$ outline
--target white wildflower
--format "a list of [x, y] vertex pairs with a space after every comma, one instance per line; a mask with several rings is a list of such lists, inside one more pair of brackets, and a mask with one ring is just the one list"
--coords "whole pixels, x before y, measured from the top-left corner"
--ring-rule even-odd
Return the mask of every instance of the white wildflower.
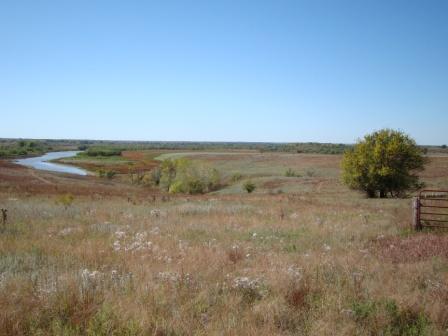
[[355, 313], [353, 310], [349, 309], [343, 309], [342, 308], [341, 313], [349, 317], [353, 317]]
[[115, 237], [118, 239], [124, 239], [126, 235], [127, 234], [123, 231], [116, 231], [115, 233]]
[[113, 245], [113, 249], [116, 251], [118, 251], [122, 248], [121, 247], [120, 241], [116, 240]]
[[64, 237], [67, 236], [76, 231], [74, 228], [69, 227], [64, 229], [59, 232], [59, 235]]
[[158, 227], [156, 227], [152, 229], [149, 233], [152, 235], [159, 235], [160, 233], [160, 228]]
[[233, 281], [233, 288], [238, 289], [250, 289], [254, 290], [259, 288], [260, 286], [260, 281], [257, 279], [251, 279], [248, 277], [236, 277]]
[[174, 272], [159, 272], [157, 276], [158, 279], [169, 282], [176, 283], [179, 281], [180, 277], [180, 276], [178, 273]]
[[287, 274], [292, 278], [296, 280], [298, 280], [302, 279], [302, 269], [296, 266], [292, 265], [290, 266], [289, 266], [287, 270]]
[[94, 270], [96, 271], [90, 271], [87, 269], [83, 269], [81, 272], [81, 276], [82, 286], [85, 288], [89, 288], [99, 283], [102, 279], [103, 274], [101, 272]]
[[293, 213], [289, 216], [291, 220], [292, 219], [296, 219], [300, 216], [295, 212]]
[[140, 232], [135, 235], [135, 240], [139, 242], [143, 242], [147, 236], [147, 233], [145, 232]]
[[150, 211], [150, 215], [157, 218], [161, 216], [161, 211], [157, 209], [154, 209]]

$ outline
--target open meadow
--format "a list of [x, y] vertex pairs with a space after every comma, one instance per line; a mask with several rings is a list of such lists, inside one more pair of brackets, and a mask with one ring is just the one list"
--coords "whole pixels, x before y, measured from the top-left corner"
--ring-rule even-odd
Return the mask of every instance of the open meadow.
[[448, 0], [406, 1], [373, 0], [315, 1], [182, 1], [0, 0], [0, 336], [448, 336]]
[[[118, 175], [112, 179], [102, 179], [92, 175], [83, 177], [45, 172], [22, 167], [5, 160], [0, 161], [0, 207], [8, 210], [7, 220], [0, 233], [0, 335], [258, 335], [448, 335], [448, 236], [442, 231], [415, 232], [412, 227], [411, 198], [395, 199], [367, 199], [364, 194], [350, 190], [340, 182], [341, 155], [277, 153], [248, 150], [220, 151], [153, 151], [124, 152], [121, 156], [102, 159], [76, 158], [67, 160], [89, 169], [113, 166]], [[221, 188], [203, 195], [171, 195], [151, 185], [132, 183], [134, 173], [149, 171], [164, 159], [183, 157], [219, 171], [223, 182]], [[430, 155], [430, 161], [421, 177], [428, 187], [448, 189], [448, 154]], [[249, 180], [257, 186], [252, 194], [245, 193], [243, 186]]]

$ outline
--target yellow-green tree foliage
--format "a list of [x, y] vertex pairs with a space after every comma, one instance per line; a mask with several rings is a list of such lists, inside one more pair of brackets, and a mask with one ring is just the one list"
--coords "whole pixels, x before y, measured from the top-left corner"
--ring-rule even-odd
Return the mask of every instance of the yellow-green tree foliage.
[[389, 129], [384, 129], [365, 136], [363, 140], [359, 141], [353, 148], [345, 152], [342, 163], [343, 173], [342, 177], [345, 184], [354, 189], [365, 191], [369, 197], [387, 197], [387, 195], [398, 197], [403, 195], [405, 191], [410, 190], [417, 189], [422, 186], [419, 182], [418, 176], [415, 173], [424, 169], [427, 158], [423, 156], [422, 150], [416, 144], [414, 140], [402, 132]]
[[184, 158], [173, 160], [164, 160], [161, 165], [161, 169], [160, 186], [171, 193], [178, 193], [199, 194], [208, 192], [218, 189], [220, 182], [220, 176], [217, 170], [199, 164]]

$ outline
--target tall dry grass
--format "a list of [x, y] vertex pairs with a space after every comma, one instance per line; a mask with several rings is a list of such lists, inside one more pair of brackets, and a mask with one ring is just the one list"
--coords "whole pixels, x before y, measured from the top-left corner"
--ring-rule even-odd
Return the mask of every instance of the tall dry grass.
[[[0, 206], [9, 210], [8, 224], [0, 234], [0, 335], [320, 335], [446, 335], [448, 324], [448, 265], [445, 233], [414, 233], [410, 227], [410, 200], [369, 200], [342, 187], [336, 179], [323, 179], [317, 176], [305, 180], [307, 188], [293, 194], [214, 195], [173, 199], [169, 201], [127, 202], [127, 196], [93, 199], [89, 196], [76, 195], [72, 203], [66, 206], [58, 203], [58, 196], [25, 195], [1, 188]], [[437, 175], [437, 184], [445, 177]]]
[[329, 335], [416, 334], [441, 335], [446, 331], [448, 320], [447, 260], [445, 255], [429, 253], [416, 261], [398, 257], [388, 258], [383, 253], [392, 247], [388, 239], [393, 236], [402, 256], [406, 256], [406, 243], [399, 245], [411, 233], [406, 225], [409, 216], [407, 199], [394, 201], [342, 198], [332, 201], [311, 196], [293, 197], [286, 195], [257, 195], [181, 199], [150, 205], [132, 205], [121, 199], [93, 202], [78, 196], [68, 208], [56, 203], [56, 198], [34, 197], [7, 202], [12, 218], [0, 238], [0, 322], [2, 335], [75, 335], [79, 334], [94, 335], [294, 335]]

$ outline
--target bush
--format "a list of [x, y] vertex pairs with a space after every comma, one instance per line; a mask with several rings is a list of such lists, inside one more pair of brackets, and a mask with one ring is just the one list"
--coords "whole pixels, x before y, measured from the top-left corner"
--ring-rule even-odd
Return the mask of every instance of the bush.
[[345, 184], [354, 189], [365, 191], [369, 197], [385, 197], [389, 194], [395, 197], [401, 196], [407, 190], [414, 189], [418, 189], [421, 185], [418, 180], [418, 176], [413, 174], [413, 172], [423, 170], [426, 159], [423, 155], [421, 150], [416, 144], [414, 140], [401, 132], [388, 129], [384, 129], [365, 136], [363, 140], [358, 142], [352, 149], [345, 152], [342, 164], [343, 172], [342, 178]]
[[160, 179], [159, 183], [161, 187], [171, 193], [178, 193], [199, 194], [209, 192], [217, 189], [220, 184], [220, 176], [217, 170], [198, 165], [187, 159], [182, 158], [175, 160], [164, 160], [160, 168]]
[[233, 182], [237, 182], [241, 180], [242, 178], [243, 177], [241, 173], [236, 173], [232, 175], [231, 180]]
[[97, 156], [101, 156], [105, 157], [110, 156], [120, 156], [122, 152], [120, 149], [111, 148], [107, 148], [89, 147], [85, 152], [87, 156], [95, 157]]
[[300, 177], [301, 175], [297, 173], [297, 172], [290, 168], [288, 168], [285, 172], [285, 176], [288, 177]]
[[243, 186], [244, 190], [248, 193], [252, 193], [256, 188], [256, 186], [253, 182], [249, 181], [245, 182]]
[[74, 200], [74, 196], [71, 194], [65, 194], [60, 196], [59, 196], [56, 202], [57, 203], [63, 205], [66, 210], [71, 204], [72, 204]]
[[102, 178], [112, 179], [116, 174], [116, 172], [111, 170], [109, 170], [99, 169], [97, 172], [99, 177]]
[[176, 176], [176, 165], [174, 161], [170, 160], [164, 160], [161, 165], [160, 169], [161, 173], [160, 181], [160, 185], [164, 190], [169, 191], [170, 186], [172, 185]]
[[307, 177], [311, 177], [315, 176], [316, 173], [314, 169], [310, 168], [311, 169], [307, 169], [306, 172], [305, 171]]

